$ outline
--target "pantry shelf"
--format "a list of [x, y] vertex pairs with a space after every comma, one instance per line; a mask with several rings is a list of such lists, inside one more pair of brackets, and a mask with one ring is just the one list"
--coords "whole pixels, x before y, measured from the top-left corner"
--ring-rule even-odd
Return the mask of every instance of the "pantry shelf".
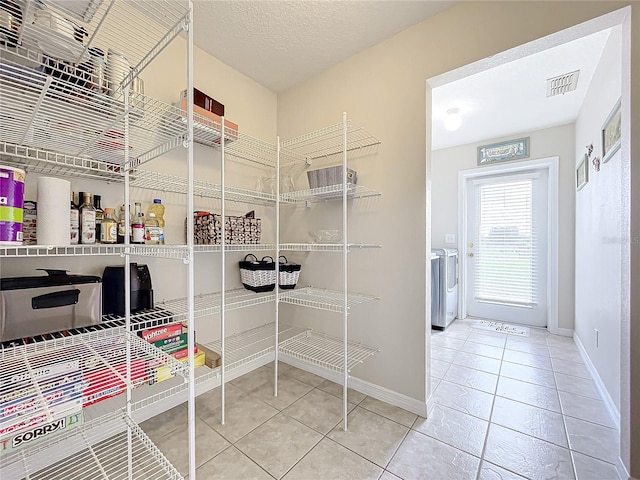
[[[0, 373], [0, 398], [9, 400], [3, 401], [1, 426], [3, 430], [11, 429], [16, 433], [41, 424], [59, 420], [71, 414], [80, 412], [83, 407], [124, 391], [128, 387], [134, 388], [149, 381], [149, 366], [165, 365], [173, 373], [184, 374], [185, 365], [123, 328], [113, 328], [77, 335], [62, 336], [47, 341], [18, 346], [1, 350], [0, 355], [3, 367]], [[130, 352], [130, 377], [127, 373], [127, 356]]]
[[[311, 189], [295, 191], [281, 194], [281, 200], [287, 202], [303, 202], [305, 201], [318, 202], [334, 200], [342, 200], [343, 196], [343, 184], [337, 184], [328, 186]], [[365, 186], [347, 183], [347, 195], [348, 199], [355, 199], [381, 196], [381, 194], [373, 189]]]
[[[322, 252], [340, 252], [344, 251], [344, 245], [341, 243], [334, 244], [294, 243], [286, 243], [280, 245], [280, 250], [283, 251], [309, 252], [313, 252], [317, 251]], [[352, 244], [347, 244], [347, 251], [359, 249], [371, 249], [382, 248], [382, 245], [378, 244], [358, 244], [354, 243]]]
[[[279, 296], [280, 302], [340, 313], [344, 313], [344, 297], [343, 292], [321, 289], [310, 287], [305, 287], [287, 291], [282, 291]], [[348, 293], [347, 300], [347, 311], [352, 307], [366, 302], [379, 299], [378, 297], [368, 295], [352, 293]]]
[[[282, 148], [292, 154], [311, 160], [344, 153], [343, 132], [343, 122], [282, 142]], [[369, 147], [373, 147], [380, 144], [376, 137], [369, 133], [364, 128], [353, 125], [351, 121], [347, 119], [346, 126], [347, 140], [346, 151], [348, 152]]]
[[[243, 252], [266, 251], [275, 251], [276, 247], [275, 244], [240, 244], [238, 245], [225, 245], [225, 251], [232, 252]], [[194, 245], [194, 252], [209, 253], [221, 252], [221, 245]]]
[[[39, 443], [24, 453], [20, 450], [6, 454], [3, 458], [0, 470], [0, 477], [5, 478], [27, 478], [31, 480], [48, 479], [67, 480], [104, 478], [111, 480], [155, 479], [176, 480], [183, 478], [137, 424], [119, 410], [99, 419], [74, 427], [66, 425], [64, 431]], [[130, 473], [128, 458], [131, 458], [132, 471]]]
[[[344, 365], [344, 340], [308, 330], [278, 344], [279, 352], [283, 354], [329, 370], [342, 373]], [[347, 372], [362, 363], [380, 350], [348, 340], [347, 345], [348, 352], [347, 357]]]
[[127, 253], [131, 255], [147, 257], [152, 257], [179, 260], [184, 260], [189, 258], [189, 252], [187, 247], [182, 245], [170, 246], [136, 245], [116, 245], [97, 244], [93, 245], [79, 245], [61, 246], [39, 245], [18, 245], [14, 246], [6, 245], [0, 245], [0, 258], [5, 257], [62, 257], [85, 256], [104, 256], [108, 255], [123, 256]]

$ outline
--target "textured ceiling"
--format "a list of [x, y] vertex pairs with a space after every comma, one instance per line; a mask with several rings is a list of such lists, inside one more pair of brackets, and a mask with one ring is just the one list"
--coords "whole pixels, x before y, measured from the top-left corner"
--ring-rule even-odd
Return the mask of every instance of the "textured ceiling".
[[444, 1], [365, 0], [360, 1], [344, 0], [297, 0], [281, 1], [259, 0], [196, 0], [194, 4], [195, 44], [203, 50], [275, 92], [281, 92], [358, 53], [433, 15], [438, 13], [458, 2]]
[[[432, 93], [432, 135], [432, 149], [438, 149], [478, 142], [483, 140], [519, 134], [574, 122], [579, 113], [592, 78], [606, 43], [611, 33], [611, 28], [518, 59], [435, 88]], [[578, 82], [576, 90], [565, 94], [546, 98], [546, 79], [570, 72], [580, 70]], [[444, 125], [447, 109], [459, 108], [462, 119], [462, 126], [454, 132], [445, 130]]]

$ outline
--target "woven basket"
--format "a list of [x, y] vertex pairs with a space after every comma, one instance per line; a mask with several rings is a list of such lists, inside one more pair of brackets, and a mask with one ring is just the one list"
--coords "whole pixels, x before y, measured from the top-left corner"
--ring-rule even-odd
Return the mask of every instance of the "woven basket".
[[[239, 262], [240, 275], [243, 286], [247, 289], [256, 292], [264, 292], [273, 291], [275, 288], [276, 277], [275, 264], [272, 257], [264, 257], [259, 261], [252, 253], [245, 256], [244, 260]], [[248, 260], [249, 257], [253, 257], [253, 261]]]
[[301, 269], [301, 265], [294, 263], [289, 263], [286, 257], [283, 255], [278, 258], [284, 258], [284, 262], [279, 262], [279, 287], [282, 289], [294, 289], [298, 281]]

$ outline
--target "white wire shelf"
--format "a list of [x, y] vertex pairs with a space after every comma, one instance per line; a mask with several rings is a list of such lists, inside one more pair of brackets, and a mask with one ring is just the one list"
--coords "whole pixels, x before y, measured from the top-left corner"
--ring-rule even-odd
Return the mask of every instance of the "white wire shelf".
[[[148, 382], [148, 368], [159, 365], [167, 365], [173, 373], [184, 373], [185, 365], [135, 335], [120, 328], [112, 328], [78, 335], [71, 335], [1, 350], [0, 357], [3, 366], [0, 375], [0, 394], [2, 414], [0, 424], [3, 430], [11, 427], [15, 433], [45, 423], [55, 421], [88, 405], [122, 392], [128, 387], [134, 388]], [[129, 345], [131, 376], [127, 376], [127, 342]]]
[[[315, 159], [343, 153], [343, 124], [340, 123], [282, 142], [282, 148], [294, 154], [307, 159]], [[347, 151], [352, 151], [376, 146], [380, 144], [376, 137], [365, 130], [366, 129], [353, 125], [349, 119], [347, 122]]]
[[[279, 343], [279, 352], [325, 369], [338, 372], [343, 372], [344, 364], [344, 345], [343, 340], [309, 330]], [[347, 371], [361, 364], [365, 360], [380, 350], [354, 342], [347, 342]]]
[[[1, 460], [0, 478], [27, 478], [31, 480], [92, 480], [99, 479], [122, 480], [146, 480], [150, 479], [177, 480], [183, 478], [138, 425], [137, 425], [120, 410], [74, 428], [69, 429], [48, 440], [43, 440], [27, 450], [12, 451]], [[131, 453], [132, 471], [129, 473], [129, 448]]]
[[[344, 251], [344, 246], [342, 243], [330, 244], [300, 243], [285, 243], [280, 245], [280, 251], [316, 252], [317, 251], [322, 252], [340, 252]], [[347, 251], [362, 249], [373, 249], [382, 248], [382, 245], [378, 244], [360, 244], [352, 243], [347, 245]]]
[[0, 245], [0, 258], [5, 257], [16, 257], [20, 258], [29, 257], [58, 257], [89, 256], [103, 256], [107, 255], [122, 256], [128, 253], [137, 256], [184, 260], [188, 258], [188, 248], [182, 245], [170, 246], [165, 245], [161, 246], [147, 245], [118, 245], [96, 244], [94, 245], [72, 245], [66, 246], [32, 245], [14, 246]]
[[[343, 292], [321, 289], [310, 287], [305, 287], [286, 291], [281, 291], [279, 298], [280, 302], [340, 313], [344, 313], [344, 301]], [[347, 310], [354, 306], [370, 301], [379, 299], [379, 297], [361, 294], [352, 293], [348, 293], [347, 300]]]
[[[333, 200], [341, 200], [343, 197], [343, 183], [329, 186], [311, 189], [295, 191], [281, 194], [281, 201], [288, 201], [301, 202], [306, 201], [317, 202]], [[353, 199], [379, 196], [382, 194], [373, 189], [362, 185], [356, 185], [349, 183], [347, 185], [347, 193], [348, 199]]]
[[[232, 252], [276, 251], [276, 247], [275, 244], [235, 244], [233, 245], [225, 245], [225, 251]], [[221, 252], [221, 245], [217, 244], [212, 245], [194, 245], [194, 252], [207, 253], [212, 253]]]
[[[225, 338], [225, 371], [230, 371], [252, 361], [275, 351], [275, 323], [268, 323], [256, 328], [241, 332], [237, 334], [229, 336]], [[305, 330], [304, 328], [299, 327], [295, 327], [279, 324], [279, 337], [280, 341], [289, 339]], [[204, 345], [220, 354], [221, 351], [221, 342], [219, 340]]]

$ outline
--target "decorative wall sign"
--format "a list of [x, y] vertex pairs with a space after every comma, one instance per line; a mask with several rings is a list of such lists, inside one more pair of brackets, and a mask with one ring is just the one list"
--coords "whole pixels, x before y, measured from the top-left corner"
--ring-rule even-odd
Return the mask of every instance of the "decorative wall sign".
[[477, 147], [477, 162], [479, 166], [495, 162], [505, 161], [528, 158], [529, 156], [529, 141], [530, 137], [523, 138], [487, 145]]
[[601, 129], [602, 151], [602, 163], [606, 163], [621, 146], [621, 101], [619, 100], [609, 115]]
[[582, 189], [588, 182], [589, 178], [589, 158], [586, 153], [578, 165], [576, 171], [576, 187], [578, 191]]

